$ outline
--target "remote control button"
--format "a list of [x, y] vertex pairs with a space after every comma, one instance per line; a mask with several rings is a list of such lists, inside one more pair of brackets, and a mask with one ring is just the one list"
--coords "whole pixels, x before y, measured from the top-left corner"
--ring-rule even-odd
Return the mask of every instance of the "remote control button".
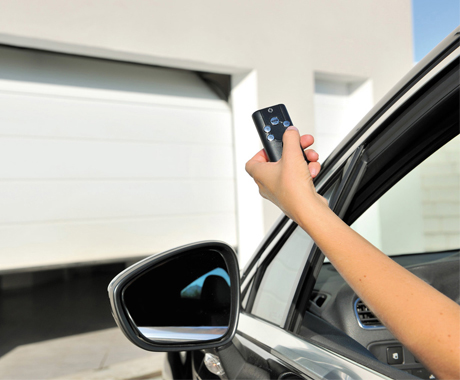
[[269, 132], [271, 131], [271, 127], [267, 125], [267, 126], [264, 127], [264, 131], [268, 133]]
[[275, 125], [279, 124], [279, 121], [278, 117], [272, 117], [270, 121], [272, 125]]
[[288, 121], [284, 121], [283, 123], [284, 127], [289, 127], [290, 126], [290, 122]]
[[269, 141], [273, 141], [274, 140], [274, 136], [272, 135], [268, 135], [267, 138]]
[[271, 109], [270, 107], [268, 110], [269, 113], [272, 113], [273, 111], [272, 107]]

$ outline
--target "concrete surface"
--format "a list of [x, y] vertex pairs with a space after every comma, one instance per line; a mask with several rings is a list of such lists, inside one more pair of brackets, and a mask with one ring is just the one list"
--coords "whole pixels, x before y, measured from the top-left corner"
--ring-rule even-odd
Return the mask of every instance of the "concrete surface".
[[164, 353], [152, 353], [141, 349], [129, 342], [117, 327], [96, 332], [82, 334], [19, 346], [0, 358], [0, 380], [40, 380], [44, 379], [55, 380], [101, 380], [105, 379], [116, 380], [145, 380], [161, 378], [161, 370], [164, 357]]

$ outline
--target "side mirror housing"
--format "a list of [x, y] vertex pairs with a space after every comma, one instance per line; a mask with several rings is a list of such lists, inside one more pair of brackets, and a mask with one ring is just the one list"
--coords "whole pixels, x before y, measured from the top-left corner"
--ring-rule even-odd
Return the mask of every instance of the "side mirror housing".
[[206, 241], [180, 247], [151, 256], [131, 266], [116, 276], [109, 285], [108, 290], [113, 315], [117, 324], [131, 342], [144, 349], [151, 351], [181, 351], [213, 348], [225, 345], [233, 338], [237, 328], [240, 300], [240, 284], [238, 263], [235, 251], [224, 242]]

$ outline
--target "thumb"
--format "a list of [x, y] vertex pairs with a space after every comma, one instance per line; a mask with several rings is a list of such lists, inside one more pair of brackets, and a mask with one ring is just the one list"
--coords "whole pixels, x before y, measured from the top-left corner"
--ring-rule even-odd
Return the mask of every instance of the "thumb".
[[300, 158], [304, 160], [301, 148], [300, 139], [300, 135], [298, 130], [295, 126], [291, 126], [286, 129], [283, 135], [283, 146], [282, 157], [287, 159], [296, 157]]

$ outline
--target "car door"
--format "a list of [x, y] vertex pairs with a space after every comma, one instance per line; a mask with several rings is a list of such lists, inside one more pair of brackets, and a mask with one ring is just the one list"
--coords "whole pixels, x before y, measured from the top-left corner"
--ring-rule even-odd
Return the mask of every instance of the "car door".
[[[380, 374], [370, 371], [357, 363], [353, 363], [343, 356], [312, 343], [292, 333], [291, 326], [296, 314], [294, 299], [298, 298], [303, 289], [299, 284], [315, 284], [305, 280], [310, 276], [316, 276], [310, 270], [318, 267], [317, 263], [324, 258], [310, 237], [292, 221], [287, 221], [277, 235], [270, 243], [265, 252], [260, 255], [256, 264], [245, 278], [243, 284], [243, 311], [240, 315], [237, 336], [241, 347], [243, 341], [247, 360], [252, 361], [256, 357], [259, 366], [270, 368], [269, 362], [277, 361], [289, 376], [318, 379], [335, 377], [359, 379], [382, 378]], [[320, 190], [328, 201], [332, 209], [340, 216], [344, 213], [349, 204], [347, 200], [356, 189], [356, 185], [366, 169], [362, 159], [363, 150], [360, 146], [334, 173], [330, 173], [329, 179]], [[351, 339], [335, 330], [331, 330], [333, 334], [339, 334], [340, 338], [355, 349], [365, 358], [372, 359], [372, 355]], [[225, 358], [219, 350], [220, 359], [225, 365]]]
[[[292, 300], [304, 268], [310, 266], [309, 261], [313, 258], [318, 261], [322, 257], [311, 238], [293, 222], [284, 217], [279, 222], [268, 242], [263, 245], [264, 249], [251, 266], [243, 278], [242, 294], [243, 298], [237, 333], [231, 346], [217, 349], [216, 353], [224, 368], [228, 378], [326, 378], [331, 375], [331, 370], [336, 375], [367, 379], [371, 376], [366, 369], [350, 365], [348, 361], [294, 336], [287, 331], [285, 326], [291, 312]], [[340, 214], [347, 208], [346, 195], [355, 191], [355, 184], [364, 172], [364, 166], [359, 164], [363, 149], [359, 148], [332, 174], [320, 190], [328, 201], [331, 208]], [[212, 378], [203, 363], [203, 353], [193, 352], [190, 359], [183, 358], [190, 361], [196, 378]], [[285, 286], [278, 286], [281, 278]], [[292, 255], [293, 251], [302, 253], [298, 255]], [[170, 361], [174, 359], [174, 355], [170, 355]]]
[[[390, 365], [369, 350], [341, 329], [310, 311], [328, 300], [313, 291], [323, 262], [323, 256], [308, 235], [291, 221], [282, 218], [243, 274], [242, 295], [242, 308], [234, 348], [239, 354], [226, 356], [225, 349], [217, 350], [224, 367], [231, 368], [237, 360], [263, 370], [271, 378], [328, 378], [368, 379], [373, 378], [412, 378], [412, 374], [422, 377], [421, 373], [396, 365]], [[318, 191], [329, 199], [330, 207], [350, 225], [384, 194], [428, 157], [457, 135], [459, 115], [458, 38], [441, 51], [437, 51], [424, 68], [419, 69], [413, 80], [389, 96], [386, 103], [353, 132], [325, 165], [323, 172], [316, 182]], [[277, 373], [271, 369], [273, 361], [279, 365]], [[249, 372], [240, 377], [251, 377]], [[243, 375], [237, 371], [232, 375]]]

